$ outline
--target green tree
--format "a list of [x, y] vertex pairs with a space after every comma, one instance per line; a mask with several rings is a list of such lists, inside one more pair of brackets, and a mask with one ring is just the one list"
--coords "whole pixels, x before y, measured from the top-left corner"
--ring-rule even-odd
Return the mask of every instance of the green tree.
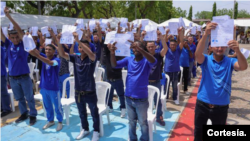
[[184, 17], [185, 18], [187, 14], [186, 10], [183, 10], [179, 7], [175, 8], [174, 6], [173, 9], [174, 13], [172, 17], [175, 18]]
[[202, 12], [198, 12], [195, 14], [195, 18], [198, 19], [211, 19], [212, 17], [212, 12], [206, 11], [200, 11]]
[[236, 4], [234, 6], [234, 19], [237, 19], [238, 13], [238, 2], [236, 2]]
[[240, 10], [238, 13], [237, 18], [250, 18], [250, 13], [249, 13], [245, 10]]
[[213, 7], [213, 15], [211, 16], [216, 16], [216, 2], [214, 2]]
[[192, 6], [191, 4], [189, 11], [188, 19], [191, 21], [192, 21]]

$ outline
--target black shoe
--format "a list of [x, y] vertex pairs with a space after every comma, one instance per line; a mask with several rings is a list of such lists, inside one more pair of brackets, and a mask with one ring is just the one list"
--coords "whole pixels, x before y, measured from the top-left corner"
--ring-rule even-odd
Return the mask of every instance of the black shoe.
[[1, 117], [3, 117], [11, 113], [11, 111], [6, 111], [8, 112], [3, 112], [1, 113]]
[[30, 116], [30, 126], [34, 125], [36, 122], [36, 117]]
[[161, 126], [165, 126], [165, 121], [164, 121], [162, 116], [160, 116], [160, 119], [158, 119], [155, 121], [161, 125]]
[[29, 117], [28, 114], [29, 113], [25, 113], [23, 114], [14, 122], [19, 123], [25, 120]]

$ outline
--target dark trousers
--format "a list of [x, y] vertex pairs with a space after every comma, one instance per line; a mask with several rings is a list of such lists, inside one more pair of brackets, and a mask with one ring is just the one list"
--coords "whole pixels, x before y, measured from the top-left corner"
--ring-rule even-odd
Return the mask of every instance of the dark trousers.
[[80, 119], [81, 121], [82, 127], [85, 131], [89, 131], [89, 126], [87, 118], [87, 114], [86, 103], [88, 104], [92, 117], [93, 121], [93, 125], [94, 131], [100, 132], [99, 131], [99, 125], [100, 125], [98, 109], [97, 104], [97, 96], [95, 91], [94, 93], [90, 93], [86, 95], [80, 95], [80, 103], [78, 100], [79, 93], [75, 93], [75, 98], [76, 102], [79, 112]]
[[210, 119], [213, 125], [225, 125], [226, 123], [227, 118], [228, 114], [228, 110], [229, 106], [227, 105], [218, 107], [210, 108], [207, 103], [206, 105], [203, 101], [197, 100], [195, 110], [195, 123], [194, 138], [195, 136], [194, 141], [202, 141], [203, 131], [203, 125], [206, 125], [208, 120], [209, 119]]
[[6, 112], [7, 112], [11, 111], [10, 104], [10, 95], [8, 94], [7, 85], [7, 81], [6, 76], [1, 76], [1, 111]]
[[[189, 67], [183, 67], [183, 77], [184, 87], [184, 91], [187, 91], [188, 90], [187, 86], [188, 88], [189, 74]], [[179, 73], [179, 80], [180, 82], [181, 73]], [[181, 83], [181, 85], [182, 85], [182, 84]]]

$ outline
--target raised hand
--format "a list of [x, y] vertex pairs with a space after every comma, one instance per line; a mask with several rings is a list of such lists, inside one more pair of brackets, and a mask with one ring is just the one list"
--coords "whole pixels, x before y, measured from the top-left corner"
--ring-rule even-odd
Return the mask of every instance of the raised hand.
[[115, 50], [117, 49], [115, 46], [117, 42], [115, 42], [112, 44], [109, 43], [107, 46], [111, 54], [115, 54]]
[[238, 41], [234, 40], [230, 40], [228, 43], [228, 47], [235, 51], [236, 52], [240, 51]]
[[209, 23], [206, 27], [205, 33], [209, 35], [211, 34], [211, 30], [217, 28], [215, 27], [219, 24], [215, 23], [211, 22], [212, 23]]
[[75, 41], [79, 41], [78, 34], [77, 32], [73, 32], [73, 34]]

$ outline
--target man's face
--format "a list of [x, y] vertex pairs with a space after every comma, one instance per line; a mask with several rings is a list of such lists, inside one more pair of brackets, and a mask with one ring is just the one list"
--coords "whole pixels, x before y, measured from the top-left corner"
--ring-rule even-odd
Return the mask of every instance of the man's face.
[[52, 57], [54, 55], [55, 51], [52, 47], [48, 46], [46, 46], [45, 49], [45, 53], [47, 57]]
[[32, 36], [33, 39], [36, 45], [37, 45], [37, 36]]
[[228, 47], [212, 47], [213, 54], [217, 56], [223, 56], [227, 48]]
[[16, 32], [16, 34], [9, 34], [9, 37], [12, 43], [15, 45], [19, 44], [20, 40], [19, 36]]
[[[79, 45], [78, 48], [79, 52], [83, 55], [85, 55], [86, 54], [83, 49], [82, 46]], [[88, 44], [84, 43], [84, 45], [90, 48], [90, 46]]]
[[98, 35], [94, 35], [93, 38], [94, 38], [94, 42], [98, 42]]
[[139, 41], [140, 40], [140, 36], [138, 34], [134, 34], [134, 39], [135, 41]]
[[188, 37], [188, 40], [189, 44], [192, 44], [194, 40], [193, 37]]
[[154, 42], [148, 42], [147, 45], [147, 49], [151, 55], [152, 54], [155, 53], [156, 46], [155, 46]]
[[160, 32], [161, 31], [157, 30], [157, 42], [160, 42]]
[[139, 43], [135, 42], [135, 44], [134, 42], [132, 46], [133, 50], [135, 56], [138, 56], [143, 55], [138, 51], [137, 51], [135, 47], [139, 47]]
[[185, 48], [188, 44], [188, 41], [184, 41], [184, 46]]
[[171, 51], [175, 51], [177, 46], [177, 43], [175, 42], [170, 42], [170, 47]]

